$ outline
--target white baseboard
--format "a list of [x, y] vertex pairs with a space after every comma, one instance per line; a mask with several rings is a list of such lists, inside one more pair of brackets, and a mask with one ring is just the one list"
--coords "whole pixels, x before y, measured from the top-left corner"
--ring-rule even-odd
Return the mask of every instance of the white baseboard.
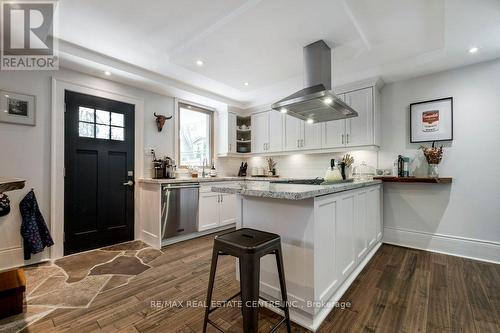
[[385, 243], [435, 252], [477, 260], [499, 264], [500, 262], [500, 243], [467, 238], [440, 234], [436, 234], [424, 232], [388, 227], [384, 227], [383, 242]]
[[14, 247], [12, 248], [4, 249], [0, 250], [0, 271], [24, 266], [39, 263], [40, 263], [49, 259], [47, 248], [42, 252], [31, 256], [31, 260], [24, 260], [24, 251], [22, 247]]

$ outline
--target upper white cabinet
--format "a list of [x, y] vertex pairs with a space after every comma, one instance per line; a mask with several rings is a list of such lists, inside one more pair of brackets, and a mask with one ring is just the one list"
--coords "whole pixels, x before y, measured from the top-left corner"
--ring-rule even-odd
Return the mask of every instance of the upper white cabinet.
[[218, 155], [224, 155], [230, 153], [236, 153], [236, 114], [231, 112], [225, 112], [217, 116], [217, 151]]
[[283, 115], [276, 111], [267, 111], [265, 112], [257, 113], [252, 115], [252, 152], [256, 153], [275, 152], [283, 151]]
[[269, 138], [268, 142], [267, 151], [272, 152], [279, 152], [283, 150], [283, 115], [279, 112], [273, 110], [268, 112], [269, 116]]
[[301, 132], [302, 127], [301, 124], [302, 121], [299, 119], [285, 114], [284, 129], [284, 136], [285, 150], [296, 150], [300, 149], [301, 145], [300, 141], [303, 136]]
[[321, 142], [323, 127], [321, 123], [309, 124], [303, 121], [301, 121], [303, 129], [302, 149], [317, 149], [322, 148], [322, 142]]
[[266, 145], [268, 141], [269, 135], [269, 116], [267, 112], [262, 112], [264, 113], [260, 113], [252, 115], [251, 124], [252, 122], [252, 147], [251, 149], [253, 153], [262, 153], [266, 151]]
[[324, 123], [322, 143], [323, 148], [340, 148], [364, 146], [379, 146], [378, 134], [380, 123], [378, 118], [379, 114], [378, 107], [374, 98], [375, 94], [378, 94], [378, 89], [375, 87], [366, 87], [339, 95], [348, 105], [358, 112], [358, 116], [344, 120], [331, 121]]
[[284, 134], [285, 150], [289, 151], [294, 150], [304, 150], [317, 149], [321, 148], [321, 140], [322, 126], [320, 123], [312, 124], [307, 124], [306, 122], [286, 114], [284, 124]]
[[374, 137], [374, 115], [373, 92], [373, 87], [362, 89], [345, 94], [345, 102], [355, 110], [358, 112], [358, 117], [346, 119], [346, 135], [345, 140], [346, 146], [358, 146], [373, 145], [375, 144]]
[[379, 90], [382, 83], [380, 80], [369, 80], [336, 88], [340, 98], [358, 112], [358, 116], [353, 118], [313, 124], [309, 124], [297, 118], [288, 115], [284, 115], [274, 110], [252, 114], [252, 153], [274, 153], [288, 151], [304, 151], [341, 150], [360, 147], [367, 148], [376, 148], [380, 146], [380, 133], [381, 129], [380, 116], [380, 94]]

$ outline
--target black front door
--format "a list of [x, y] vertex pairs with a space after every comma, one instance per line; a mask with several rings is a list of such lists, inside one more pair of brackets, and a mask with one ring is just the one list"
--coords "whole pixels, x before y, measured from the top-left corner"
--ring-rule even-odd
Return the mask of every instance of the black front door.
[[78, 93], [66, 91], [65, 96], [65, 232], [64, 252], [65, 255], [134, 239], [134, 190], [133, 186], [134, 172], [134, 105]]

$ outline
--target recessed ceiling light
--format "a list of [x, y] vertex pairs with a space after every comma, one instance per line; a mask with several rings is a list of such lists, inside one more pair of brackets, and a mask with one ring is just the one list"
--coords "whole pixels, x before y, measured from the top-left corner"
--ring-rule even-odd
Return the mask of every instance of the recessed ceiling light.
[[204, 62], [203, 61], [199, 59], [200, 60], [196, 60], [196, 65], [199, 66], [203, 66], [204, 64]]
[[311, 118], [308, 118], [306, 122], [309, 124], [313, 124], [314, 122], [315, 121]]
[[7, 98], [11, 97], [10, 96], [6, 94], [5, 97]]
[[331, 104], [333, 101], [333, 99], [329, 97], [328, 97], [323, 100], [325, 104]]
[[280, 112], [283, 113], [287, 113], [288, 110], [287, 109], [283, 107], [283, 108], [280, 109]]
[[5, 113], [8, 113], [8, 110], [4, 110]]
[[247, 86], [249, 85], [249, 82], [244, 82], [244, 85]]
[[471, 47], [468, 52], [472, 54], [475, 53], [477, 53], [479, 49], [477, 48], [479, 47], [474, 47], [476, 46], [472, 47]]
[[107, 76], [111, 76], [111, 72], [107, 71], [104, 71], [104, 74]]

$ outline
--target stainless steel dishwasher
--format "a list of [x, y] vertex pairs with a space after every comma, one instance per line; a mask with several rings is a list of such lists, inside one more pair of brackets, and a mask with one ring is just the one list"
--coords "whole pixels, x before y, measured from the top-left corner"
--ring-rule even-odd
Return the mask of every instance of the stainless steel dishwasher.
[[199, 183], [181, 183], [177, 184], [166, 184], [162, 186], [162, 213], [161, 217], [162, 221], [161, 228], [162, 239], [166, 239], [196, 232], [198, 224], [199, 190], [200, 186]]

